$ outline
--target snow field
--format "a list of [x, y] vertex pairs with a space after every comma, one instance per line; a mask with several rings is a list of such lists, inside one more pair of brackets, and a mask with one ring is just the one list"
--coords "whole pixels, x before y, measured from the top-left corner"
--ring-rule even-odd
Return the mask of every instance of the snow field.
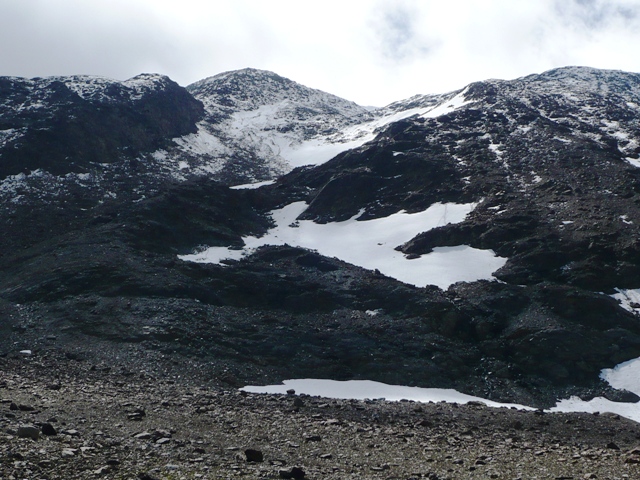
[[206, 263], [220, 263], [226, 259], [239, 260], [253, 253], [257, 248], [267, 245], [288, 245], [314, 250], [327, 257], [333, 257], [370, 270], [378, 270], [382, 273], [403, 282], [417, 286], [436, 285], [444, 289], [457, 281], [473, 281], [483, 279], [492, 279], [492, 273], [503, 266], [507, 259], [495, 255], [493, 251], [475, 249], [466, 245], [435, 248], [433, 252], [409, 261], [402, 252], [396, 251], [396, 247], [403, 244], [422, 232], [451, 223], [459, 223], [475, 208], [476, 204], [434, 204], [424, 211], [411, 214], [402, 211], [384, 218], [362, 221], [357, 221], [361, 213], [346, 221], [320, 224], [307, 220], [296, 220], [308, 208], [305, 202], [296, 202], [270, 213], [276, 225], [264, 237], [244, 237], [245, 247], [239, 251], [224, 247], [212, 247], [197, 253], [179, 256], [182, 260]]

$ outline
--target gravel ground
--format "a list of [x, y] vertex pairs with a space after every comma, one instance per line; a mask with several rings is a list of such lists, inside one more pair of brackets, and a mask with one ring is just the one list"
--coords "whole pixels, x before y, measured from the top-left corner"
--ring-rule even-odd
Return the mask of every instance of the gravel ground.
[[640, 424], [609, 414], [552, 414], [503, 408], [493, 409], [480, 404], [460, 404], [341, 400], [295, 395], [262, 395], [205, 386], [192, 377], [176, 381], [114, 372], [108, 368], [62, 359], [32, 357], [0, 358], [0, 479], [216, 479], [220, 478], [395, 479], [640, 479]]

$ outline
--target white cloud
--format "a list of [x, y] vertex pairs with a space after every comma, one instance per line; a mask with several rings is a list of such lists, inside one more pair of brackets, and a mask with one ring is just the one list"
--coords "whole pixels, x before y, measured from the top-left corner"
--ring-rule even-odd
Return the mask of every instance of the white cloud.
[[634, 27], [640, 10], [640, 0], [538, 0], [534, 2], [515, 2], [511, 0], [460, 0], [448, 2], [409, 0], [333, 0], [315, 1], [271, 0], [181, 0], [91, 0], [0, 0], [0, 75], [37, 76], [80, 73], [94, 74], [123, 79], [144, 71], [164, 72], [183, 85], [225, 71], [249, 66], [271, 70], [300, 82], [366, 104], [380, 105], [418, 93], [446, 92], [484, 78], [511, 78], [569, 64], [640, 71], [640, 59], [634, 49], [640, 42], [640, 31]]

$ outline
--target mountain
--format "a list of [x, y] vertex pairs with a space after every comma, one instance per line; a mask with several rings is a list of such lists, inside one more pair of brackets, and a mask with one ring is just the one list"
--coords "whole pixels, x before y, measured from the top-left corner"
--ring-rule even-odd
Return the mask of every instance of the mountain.
[[128, 371], [134, 369], [177, 377], [188, 371], [210, 381], [235, 385], [310, 377], [377, 380], [389, 383], [451, 388], [497, 400], [547, 406], [566, 395], [604, 395], [615, 400], [638, 400], [633, 393], [612, 389], [598, 377], [601, 370], [640, 356], [640, 133], [640, 74], [569, 67], [509, 81], [488, 79], [442, 95], [421, 95], [371, 110], [268, 72], [250, 69], [224, 73], [183, 88], [161, 75], [143, 75], [121, 83], [96, 77], [0, 78], [0, 220], [4, 234], [0, 239], [0, 326], [7, 340], [0, 353], [11, 355], [22, 349], [52, 352]]

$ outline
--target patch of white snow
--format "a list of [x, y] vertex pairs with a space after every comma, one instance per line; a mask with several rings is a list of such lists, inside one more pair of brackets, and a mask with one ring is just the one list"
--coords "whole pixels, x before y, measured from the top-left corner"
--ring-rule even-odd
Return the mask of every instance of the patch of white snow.
[[626, 161], [635, 167], [636, 167], [640, 168], [640, 159], [636, 159], [628, 157], [626, 157]]
[[182, 137], [174, 138], [173, 140], [184, 152], [197, 155], [214, 155], [224, 153], [226, 153], [226, 148], [218, 138], [209, 132], [199, 124], [197, 133], [187, 135]]
[[620, 305], [625, 309], [631, 312], [640, 313], [640, 289], [622, 289], [616, 288], [617, 293], [610, 296], [619, 301]]
[[420, 115], [425, 118], [435, 118], [452, 112], [472, 102], [472, 101], [466, 99], [466, 94], [468, 90], [468, 87], [462, 91], [450, 100], [439, 105]]
[[334, 257], [358, 266], [372, 270], [376, 269], [386, 275], [416, 286], [436, 285], [444, 289], [457, 281], [473, 281], [481, 279], [493, 279], [492, 274], [506, 263], [507, 258], [497, 257], [492, 250], [480, 250], [464, 245], [452, 247], [438, 247], [432, 252], [410, 261], [401, 253], [394, 248], [403, 244], [422, 232], [444, 225], [463, 221], [476, 204], [434, 204], [425, 211], [411, 214], [402, 211], [387, 217], [363, 221], [358, 221], [359, 214], [346, 221], [321, 224], [306, 220], [296, 220], [307, 207], [306, 202], [297, 202], [270, 213], [276, 226], [261, 237], [243, 237], [245, 247], [239, 251], [224, 247], [212, 247], [204, 251], [178, 257], [184, 260], [205, 263], [219, 263], [226, 259], [240, 259], [253, 253], [257, 248], [267, 245], [290, 245], [314, 250], [325, 256]]
[[514, 404], [503, 404], [464, 394], [451, 389], [424, 388], [392, 385], [366, 380], [360, 380], [338, 381], [322, 379], [297, 379], [293, 380], [284, 380], [281, 385], [258, 386], [245, 386], [242, 390], [253, 393], [285, 394], [289, 389], [293, 389], [299, 394], [341, 399], [384, 399], [388, 401], [398, 401], [403, 399], [421, 402], [439, 402], [443, 401], [451, 403], [465, 404], [472, 401], [478, 401], [492, 407], [512, 407], [523, 409], [533, 410], [532, 408]]
[[265, 186], [274, 184], [276, 182], [273, 180], [267, 180], [267, 181], [245, 184], [237, 185], [229, 187], [231, 189], [237, 189], [235, 190], [244, 189], [256, 189]]

